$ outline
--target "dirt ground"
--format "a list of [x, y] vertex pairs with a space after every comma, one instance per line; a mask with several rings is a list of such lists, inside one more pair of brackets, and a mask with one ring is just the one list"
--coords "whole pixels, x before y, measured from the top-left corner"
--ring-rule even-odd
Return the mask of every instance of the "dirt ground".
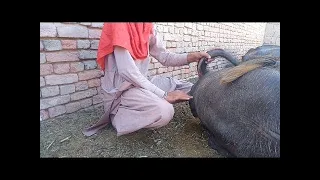
[[224, 158], [218, 153], [209, 147], [207, 142], [208, 136], [207, 132], [200, 124], [199, 119], [193, 117], [190, 110], [187, 102], [175, 104], [175, 114], [173, 119], [168, 125], [156, 130], [150, 130], [144, 129], [130, 134], [118, 137], [116, 135], [115, 129], [110, 125], [91, 137], [85, 137], [82, 133], [83, 128], [87, 127], [96, 122], [103, 112], [103, 108], [82, 110], [76, 113], [67, 115], [53, 119], [40, 122], [40, 157], [57, 157], [61, 158], [66, 157], [144, 157], [187, 157]]

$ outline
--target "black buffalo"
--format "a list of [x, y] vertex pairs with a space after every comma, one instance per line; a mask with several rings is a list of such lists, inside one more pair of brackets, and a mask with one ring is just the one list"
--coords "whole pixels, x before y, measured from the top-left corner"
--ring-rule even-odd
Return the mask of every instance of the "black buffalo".
[[207, 67], [206, 59], [202, 59], [198, 65], [199, 80], [195, 84], [189, 94], [193, 96], [189, 103], [192, 112], [194, 116], [199, 118], [202, 125], [209, 131], [209, 145], [225, 156], [230, 157], [280, 157], [280, 47], [272, 46], [262, 46], [255, 49], [251, 49], [240, 61], [233, 57], [228, 53], [221, 49], [215, 49], [208, 52], [212, 58], [220, 56], [226, 58], [235, 66], [218, 71], [210, 71], [206, 69]]

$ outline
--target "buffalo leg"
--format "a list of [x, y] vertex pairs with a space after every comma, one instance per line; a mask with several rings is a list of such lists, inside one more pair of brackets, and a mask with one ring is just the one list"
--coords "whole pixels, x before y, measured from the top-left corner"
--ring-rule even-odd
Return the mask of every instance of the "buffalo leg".
[[220, 153], [222, 155], [226, 157], [234, 157], [233, 155], [220, 145], [220, 144], [216, 137], [211, 133], [209, 133], [208, 145], [213, 149]]

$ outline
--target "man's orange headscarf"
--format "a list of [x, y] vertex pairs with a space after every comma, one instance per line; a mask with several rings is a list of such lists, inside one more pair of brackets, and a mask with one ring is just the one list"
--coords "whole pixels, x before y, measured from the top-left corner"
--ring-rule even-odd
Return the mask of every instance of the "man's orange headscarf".
[[134, 60], [141, 59], [145, 59], [148, 55], [149, 41], [149, 37], [153, 30], [153, 23], [104, 23], [98, 49], [97, 58], [97, 63], [103, 71], [105, 68], [105, 57], [110, 54], [114, 51], [114, 46], [120, 46], [128, 50], [133, 58]]

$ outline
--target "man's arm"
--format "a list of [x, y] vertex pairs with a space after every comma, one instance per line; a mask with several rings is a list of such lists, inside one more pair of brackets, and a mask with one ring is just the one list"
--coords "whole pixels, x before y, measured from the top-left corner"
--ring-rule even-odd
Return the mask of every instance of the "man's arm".
[[114, 55], [116, 59], [117, 68], [118, 68], [119, 75], [127, 81], [133, 84], [134, 86], [143, 88], [152, 92], [161, 98], [163, 97], [165, 93], [164, 91], [153, 84], [144, 76], [143, 76], [134, 62], [134, 61], [128, 50], [124, 48], [117, 46], [116, 46], [114, 50]]
[[150, 40], [150, 55], [157, 59], [162, 65], [167, 66], [181, 66], [186, 65], [193, 62], [197, 62], [204, 57], [209, 59], [211, 58], [209, 54], [205, 52], [199, 52], [183, 53], [181, 54], [169, 52], [165, 47], [163, 42], [156, 33], [158, 32], [154, 30], [152, 36]]
[[165, 47], [163, 42], [159, 37], [157, 34], [157, 33], [154, 29], [153, 34], [150, 40], [150, 55], [152, 56], [159, 61], [162, 65], [167, 66], [180, 66], [187, 65], [188, 63], [187, 58], [188, 54], [186, 53], [180, 54], [169, 52]]

